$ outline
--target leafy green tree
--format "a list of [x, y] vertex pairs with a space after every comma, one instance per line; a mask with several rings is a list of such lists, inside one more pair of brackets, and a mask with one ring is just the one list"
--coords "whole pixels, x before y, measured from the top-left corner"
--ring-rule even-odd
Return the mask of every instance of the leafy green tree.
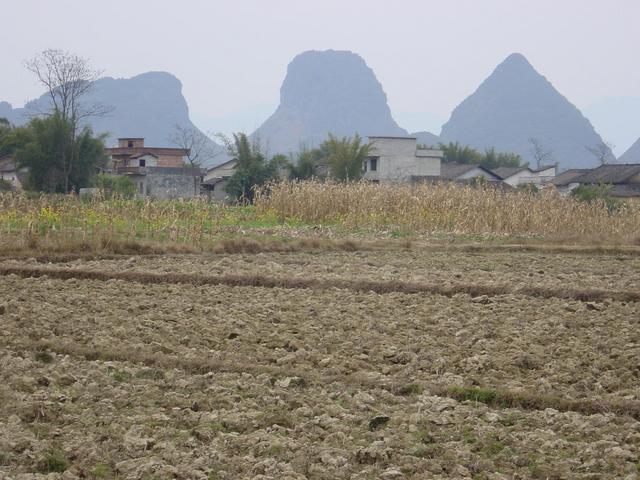
[[450, 142], [447, 144], [439, 143], [439, 147], [444, 153], [443, 162], [446, 163], [475, 164], [480, 164], [483, 159], [481, 153], [474, 149], [468, 146], [462, 146], [457, 142]]
[[104, 192], [105, 197], [109, 198], [115, 195], [119, 195], [126, 198], [132, 198], [136, 192], [136, 186], [132, 180], [128, 176], [122, 175], [111, 175], [103, 173], [99, 173], [95, 179], [95, 186]]
[[8, 140], [10, 139], [10, 135], [12, 131], [12, 127], [9, 121], [4, 118], [0, 118], [0, 157], [6, 155], [11, 154], [12, 150], [11, 146]]
[[322, 153], [319, 149], [303, 149], [298, 153], [296, 163], [288, 162], [289, 178], [293, 180], [303, 180], [313, 178], [319, 176], [318, 167], [321, 165]]
[[468, 146], [462, 146], [458, 143], [451, 142], [447, 144], [440, 144], [439, 147], [443, 152], [444, 155], [443, 162], [448, 163], [453, 162], [463, 164], [478, 164], [490, 169], [501, 167], [517, 167], [523, 165], [522, 158], [518, 155], [513, 153], [497, 152], [495, 148], [486, 149], [484, 154], [475, 149]]
[[232, 159], [236, 161], [236, 165], [234, 173], [231, 177], [225, 189], [228, 193], [239, 201], [252, 203], [254, 198], [255, 188], [260, 186], [276, 178], [280, 168], [284, 167], [286, 163], [286, 158], [282, 155], [276, 155], [268, 162], [257, 143], [251, 144], [245, 133], [233, 134], [233, 142], [227, 142], [227, 148]]
[[[77, 134], [73, 143], [68, 142], [72, 126], [57, 113], [48, 117], [32, 119], [27, 126], [13, 129], [9, 137], [8, 142], [14, 150], [18, 166], [28, 168], [28, 174], [26, 185], [28, 189], [48, 192], [64, 193], [90, 185], [97, 170], [105, 161], [104, 136], [94, 137], [91, 128], [85, 127]], [[75, 167], [70, 172], [67, 168], [67, 161], [71, 161]]]
[[363, 177], [363, 162], [370, 152], [372, 145], [363, 143], [361, 137], [357, 134], [352, 138], [347, 137], [339, 138], [329, 133], [329, 138], [320, 145], [320, 153], [322, 160], [328, 164], [332, 178], [339, 181], [356, 181]]
[[501, 167], [518, 167], [522, 165], [522, 158], [518, 155], [513, 153], [497, 152], [493, 147], [489, 149], [486, 149], [484, 155], [480, 164], [489, 169]]
[[[90, 148], [83, 137], [86, 133], [84, 127], [88, 118], [104, 115], [110, 110], [101, 104], [89, 104], [85, 101], [101, 73], [91, 67], [88, 60], [68, 52], [49, 48], [25, 63], [27, 68], [37, 79], [46, 90], [49, 103], [45, 110], [38, 113], [57, 118], [61, 126], [57, 135], [65, 134], [56, 142], [59, 148], [55, 151], [60, 157], [55, 175], [63, 175], [63, 191], [68, 192], [77, 187], [78, 180], [86, 176], [86, 165], [75, 164], [76, 159], [82, 160], [81, 149]], [[60, 189], [56, 184], [56, 190]]]
[[570, 194], [572, 198], [590, 203], [595, 202], [602, 202], [611, 213], [621, 206], [621, 203], [616, 199], [611, 197], [610, 192], [613, 186], [609, 184], [599, 183], [601, 184], [589, 185], [581, 185], [573, 189]]

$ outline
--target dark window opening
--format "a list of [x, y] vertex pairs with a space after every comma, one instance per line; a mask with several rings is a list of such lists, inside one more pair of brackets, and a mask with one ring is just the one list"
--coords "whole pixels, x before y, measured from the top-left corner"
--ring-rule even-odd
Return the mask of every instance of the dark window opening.
[[378, 159], [377, 157], [374, 157], [370, 158], [370, 170], [373, 171], [377, 171], [377, 163]]
[[146, 159], [139, 159], [139, 166], [141, 167], [145, 167], [146, 165]]
[[133, 148], [133, 143], [132, 141], [128, 141], [128, 148]]

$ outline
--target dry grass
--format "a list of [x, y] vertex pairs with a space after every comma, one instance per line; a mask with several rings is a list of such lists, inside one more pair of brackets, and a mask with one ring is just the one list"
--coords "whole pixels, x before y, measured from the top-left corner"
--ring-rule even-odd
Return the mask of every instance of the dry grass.
[[594, 289], [550, 288], [532, 285], [517, 287], [507, 284], [463, 284], [446, 285], [396, 281], [376, 281], [329, 278], [272, 277], [261, 275], [230, 275], [164, 274], [130, 271], [120, 272], [93, 270], [0, 266], [0, 275], [15, 275], [25, 278], [45, 277], [60, 279], [74, 279], [106, 281], [111, 280], [131, 281], [143, 284], [185, 284], [198, 286], [207, 285], [219, 285], [249, 287], [324, 290], [335, 288], [359, 292], [419, 294], [435, 294], [451, 297], [457, 294], [467, 294], [473, 297], [515, 294], [538, 298], [557, 298], [589, 302], [600, 301], [608, 299], [620, 301], [640, 302], [640, 292], [634, 291]]
[[506, 408], [516, 408], [528, 410], [543, 410], [550, 408], [560, 411], [573, 411], [588, 415], [600, 413], [614, 413], [618, 415], [627, 415], [640, 421], [640, 401], [620, 399], [597, 401], [586, 399], [570, 399], [549, 395], [545, 395], [535, 392], [518, 392], [475, 387], [450, 387], [437, 391], [441, 395], [450, 397], [460, 401], [469, 401], [483, 403], [493, 407]]
[[525, 191], [507, 192], [492, 188], [476, 188], [452, 184], [418, 185], [375, 184], [367, 183], [348, 184], [305, 182], [286, 182], [269, 186], [257, 195], [256, 206], [259, 214], [275, 215], [279, 218], [312, 223], [336, 223], [352, 228], [387, 228], [407, 231], [464, 235], [541, 236], [550, 239], [584, 242], [610, 242], [637, 243], [640, 239], [640, 204], [623, 205], [611, 212], [604, 203], [587, 203], [560, 196], [554, 189], [546, 189], [537, 194]]
[[[45, 341], [41, 340], [21, 343], [24, 351], [49, 352], [76, 357], [91, 361], [108, 361], [129, 362], [159, 369], [179, 369], [192, 374], [205, 374], [209, 372], [248, 373], [256, 375], [264, 373], [278, 377], [295, 376], [305, 379], [305, 383], [312, 382], [319, 384], [330, 383], [336, 381], [362, 387], [381, 387], [400, 395], [419, 394], [424, 388], [416, 384], [404, 385], [392, 383], [384, 385], [356, 375], [322, 376], [312, 370], [242, 362], [205, 358], [187, 358], [155, 352], [147, 352], [121, 347], [115, 345], [106, 350], [82, 345], [58, 338]], [[617, 415], [626, 415], [640, 421], [640, 402], [635, 400], [621, 399], [609, 399], [598, 401], [587, 399], [572, 399], [554, 395], [547, 395], [536, 392], [474, 387], [442, 387], [430, 384], [429, 390], [438, 395], [449, 397], [461, 402], [468, 401], [485, 404], [495, 408], [509, 408], [529, 410], [543, 410], [550, 408], [563, 412], [571, 411], [589, 415], [601, 413], [613, 413]]]

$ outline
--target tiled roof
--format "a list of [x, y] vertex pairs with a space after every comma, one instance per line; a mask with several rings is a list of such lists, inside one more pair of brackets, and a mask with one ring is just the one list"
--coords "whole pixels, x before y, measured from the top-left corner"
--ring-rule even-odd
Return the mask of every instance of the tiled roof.
[[584, 184], [606, 183], [613, 184], [618, 184], [625, 183], [631, 178], [637, 175], [640, 175], [640, 164], [606, 164], [591, 170], [576, 178], [576, 182]]
[[492, 172], [498, 176], [503, 179], [509, 178], [515, 174], [527, 169], [527, 167], [499, 167], [491, 170]]
[[590, 169], [571, 169], [557, 175], [550, 183], [557, 186], [563, 186], [567, 185], [571, 183], [579, 183], [575, 180], [582, 175], [590, 171]]

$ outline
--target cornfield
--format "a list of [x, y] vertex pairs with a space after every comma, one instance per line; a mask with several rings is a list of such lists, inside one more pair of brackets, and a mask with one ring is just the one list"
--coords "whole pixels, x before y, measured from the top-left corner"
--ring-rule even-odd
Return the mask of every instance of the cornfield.
[[540, 237], [546, 240], [567, 240], [582, 243], [638, 243], [640, 236], [640, 204], [621, 204], [612, 209], [602, 202], [587, 203], [560, 196], [553, 189], [538, 192], [505, 192], [494, 189], [452, 185], [376, 185], [368, 183], [345, 184], [308, 182], [284, 182], [269, 185], [257, 191], [254, 206], [226, 206], [201, 200], [171, 201], [116, 199], [83, 200], [70, 196], [0, 194], [0, 244], [4, 250], [27, 247], [33, 249], [54, 244], [58, 250], [95, 249], [125, 241], [175, 244], [197, 249], [231, 235], [274, 233], [301, 238], [315, 226], [323, 226], [323, 232], [334, 232], [343, 236], [358, 233], [378, 235], [395, 234], [437, 236], [441, 234], [457, 236], [474, 235], [498, 237]]
[[360, 183], [350, 184], [307, 182], [286, 182], [265, 186], [256, 197], [257, 213], [268, 213], [280, 219], [316, 224], [335, 223], [353, 229], [385, 228], [417, 233], [442, 233], [464, 235], [539, 236], [551, 239], [596, 241], [637, 242], [640, 237], [640, 204], [618, 204], [614, 209], [602, 202], [583, 202], [562, 196], [551, 188], [536, 192], [524, 191], [510, 192], [488, 187], [476, 187], [451, 184], [431, 184], [409, 185]]
[[170, 242], [195, 245], [214, 239], [226, 230], [242, 227], [250, 227], [255, 223], [261, 221], [266, 224], [269, 219], [258, 219], [251, 208], [220, 205], [201, 200], [181, 201], [163, 201], [120, 199], [103, 199], [81, 200], [74, 196], [43, 195], [36, 197], [22, 195], [0, 194], [0, 241], [5, 249], [9, 246], [36, 242], [45, 243], [69, 244], [83, 242], [87, 244], [116, 242], [126, 240], [156, 242]]

